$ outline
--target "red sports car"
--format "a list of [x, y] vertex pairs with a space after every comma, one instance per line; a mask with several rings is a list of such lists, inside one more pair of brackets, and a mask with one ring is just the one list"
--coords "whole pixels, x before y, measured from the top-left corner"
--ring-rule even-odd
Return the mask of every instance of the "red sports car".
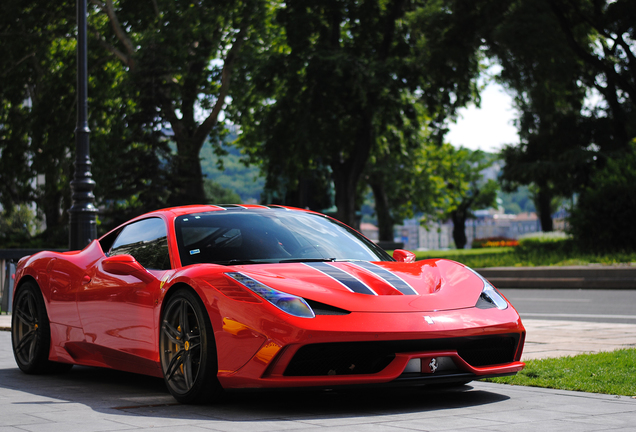
[[164, 378], [172, 395], [182, 403], [217, 399], [225, 389], [324, 387], [363, 385], [425, 385], [431, 383], [461, 383], [481, 378], [515, 374], [525, 366], [520, 360], [526, 332], [516, 311], [498, 291], [480, 275], [461, 264], [439, 258], [415, 262], [413, 253], [397, 249], [392, 257], [356, 231], [322, 214], [279, 206], [233, 205], [229, 206], [191, 206], [163, 209], [135, 218], [88, 245], [83, 251], [41, 252], [21, 260], [17, 268], [13, 310], [12, 343], [17, 364], [26, 374], [68, 369], [74, 364], [112, 368]]

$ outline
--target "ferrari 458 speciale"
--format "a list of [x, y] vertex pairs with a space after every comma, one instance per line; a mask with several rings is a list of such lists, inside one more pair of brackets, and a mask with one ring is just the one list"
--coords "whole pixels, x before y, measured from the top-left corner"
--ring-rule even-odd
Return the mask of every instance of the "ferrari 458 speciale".
[[224, 391], [236, 389], [443, 384], [464, 383], [475, 379], [515, 374], [525, 366], [520, 360], [526, 333], [517, 312], [487, 280], [460, 263], [442, 259], [415, 261], [413, 253], [397, 249], [392, 257], [358, 232], [323, 214], [285, 207], [252, 205], [200, 206], [173, 207], [139, 216], [94, 241], [81, 251], [40, 252], [20, 260], [16, 273], [12, 325], [12, 344], [18, 367], [28, 373], [62, 370], [78, 365], [102, 367], [162, 377], [175, 400], [185, 403], [218, 399]]

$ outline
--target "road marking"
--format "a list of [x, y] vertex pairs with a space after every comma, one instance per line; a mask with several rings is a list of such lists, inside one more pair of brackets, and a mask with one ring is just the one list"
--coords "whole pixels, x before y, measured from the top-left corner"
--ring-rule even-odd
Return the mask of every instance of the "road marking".
[[636, 315], [616, 315], [594, 314], [576, 314], [554, 313], [519, 313], [523, 318], [524, 316], [531, 317], [552, 317], [575, 318], [596, 318], [603, 319], [607, 318], [620, 319], [631, 319], [636, 320]]
[[[513, 297], [509, 296], [508, 297], [514, 299], [510, 301], [516, 302], [521, 301], [525, 301], [558, 302], [590, 302], [593, 300], [589, 299], [569, 299], [563, 298], [559, 299], [559, 298], [555, 299], [549, 298], [533, 298]], [[504, 292], [505, 295], [505, 289], [503, 292]]]

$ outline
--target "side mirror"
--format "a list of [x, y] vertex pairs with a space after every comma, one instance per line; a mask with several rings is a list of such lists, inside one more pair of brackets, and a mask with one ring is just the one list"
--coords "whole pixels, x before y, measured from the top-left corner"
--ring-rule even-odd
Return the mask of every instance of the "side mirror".
[[126, 276], [129, 275], [134, 276], [145, 283], [149, 283], [156, 280], [156, 278], [135, 260], [133, 256], [125, 254], [107, 258], [102, 262], [102, 266], [105, 272], [117, 275], [122, 275]]
[[396, 249], [393, 253], [393, 257], [397, 262], [411, 263], [415, 262], [416, 258], [415, 254], [409, 251], [401, 249]]

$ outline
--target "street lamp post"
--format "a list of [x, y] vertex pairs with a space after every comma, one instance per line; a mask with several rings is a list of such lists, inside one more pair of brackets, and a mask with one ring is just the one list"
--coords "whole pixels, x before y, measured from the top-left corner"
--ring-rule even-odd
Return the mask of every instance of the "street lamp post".
[[76, 153], [74, 179], [70, 183], [72, 194], [72, 206], [69, 211], [70, 219], [70, 250], [77, 250], [83, 248], [96, 238], [96, 226], [97, 210], [94, 205], [94, 196], [93, 191], [95, 184], [91, 172], [91, 163], [89, 153], [89, 136], [90, 132], [87, 119], [87, 82], [88, 78], [87, 67], [87, 13], [86, 0], [77, 0], [77, 21], [78, 25], [77, 46], [77, 105], [78, 109], [77, 116], [77, 124], [75, 132], [76, 144]]

